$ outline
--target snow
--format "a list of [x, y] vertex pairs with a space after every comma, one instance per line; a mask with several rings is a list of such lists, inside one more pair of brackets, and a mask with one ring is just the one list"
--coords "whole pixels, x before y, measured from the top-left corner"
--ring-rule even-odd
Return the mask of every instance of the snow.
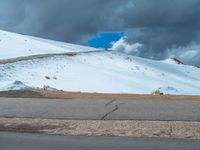
[[93, 51], [97, 51], [98, 49], [93, 48], [89, 47], [76, 45], [67, 43], [49, 40], [41, 39], [43, 38], [38, 38], [20, 34], [13, 33], [5, 31], [0, 30], [0, 60], [2, 59], [6, 59], [20, 57], [35, 55], [44, 54], [62, 53], [73, 52], [78, 52]]
[[20, 81], [16, 81], [12, 83], [5, 86], [4, 88], [7, 90], [18, 90], [28, 88], [25, 84]]
[[[138, 57], [132, 56], [115, 51], [96, 51], [97, 49], [48, 40], [38, 38], [0, 31], [0, 59], [12, 58], [32, 55], [71, 52], [82, 52], [74, 56], [60, 55], [53, 55], [40, 59], [35, 59], [27, 60], [6, 64], [0, 64], [0, 91], [15, 90], [22, 89], [27, 87], [38, 88], [43, 88], [53, 90], [61, 90], [75, 92], [119, 93], [148, 94], [159, 93], [181, 95], [200, 95], [200, 68], [177, 63], [177, 62], [171, 59], [160, 61], [151, 60]], [[27, 49], [31, 49], [31, 51], [27, 51]]]
[[7, 85], [11, 85], [16, 81], [20, 81], [25, 85], [29, 87], [39, 88], [48, 87], [54, 88], [60, 90], [78, 92], [88, 92], [111, 93], [126, 93], [149, 94], [153, 93], [158, 90], [163, 93], [170, 94], [200, 95], [200, 69], [195, 67], [177, 64], [170, 64], [164, 61], [155, 61], [127, 55], [117, 52], [111, 52], [103, 51], [101, 52], [96, 52], [79, 54], [75, 56], [55, 56], [47, 58], [18, 62], [17, 63], [0, 65], [0, 83], [5, 83], [0, 85], [0, 90], [9, 90]]

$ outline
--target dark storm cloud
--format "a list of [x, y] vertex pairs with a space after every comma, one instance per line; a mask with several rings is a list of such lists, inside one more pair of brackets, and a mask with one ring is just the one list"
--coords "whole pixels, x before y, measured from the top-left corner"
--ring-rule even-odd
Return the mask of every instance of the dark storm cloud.
[[59, 40], [71, 42], [79, 42], [90, 36], [102, 31], [113, 31], [119, 28], [121, 21], [121, 19], [117, 20], [116, 13], [119, 9], [123, 8], [124, 3], [130, 2], [127, 0], [119, 1], [113, 0], [8, 0], [4, 1], [0, 1], [0, 26], [1, 28], [34, 35], [39, 35], [43, 37], [47, 37]]
[[[134, 5], [135, 3], [135, 8], [132, 12], [132, 15], [127, 15], [131, 12], [126, 13], [123, 17], [128, 22], [124, 23], [128, 25], [130, 29], [126, 32], [131, 43], [132, 42], [139, 42], [144, 44], [144, 48], [140, 51], [140, 55], [148, 57], [150, 56], [154, 58], [164, 58], [172, 53], [169, 49], [173, 49], [176, 47], [186, 47], [191, 44], [200, 42], [200, 21], [199, 17], [200, 11], [200, 1], [198, 0], [150, 0], [152, 1], [144, 0], [135, 0]], [[172, 50], [174, 55], [176, 55], [176, 51]], [[196, 51], [200, 52], [200, 49], [196, 48]], [[197, 58], [198, 63], [200, 63], [200, 57], [199, 60]], [[181, 53], [177, 51], [177, 55]], [[181, 51], [181, 49], [178, 50]]]
[[[143, 46], [137, 55], [158, 59], [162, 59], [169, 56], [174, 55], [186, 60], [186, 62], [200, 64], [200, 46], [198, 46], [200, 41], [200, 21], [199, 17], [200, 11], [200, 0], [0, 0], [0, 28], [17, 32], [22, 32], [28, 34], [75, 43], [86, 43], [89, 37], [96, 35], [99, 32], [117, 32], [122, 31], [126, 33], [127, 38], [130, 43], [141, 43]], [[186, 54], [189, 53], [193, 61], [190, 61]]]

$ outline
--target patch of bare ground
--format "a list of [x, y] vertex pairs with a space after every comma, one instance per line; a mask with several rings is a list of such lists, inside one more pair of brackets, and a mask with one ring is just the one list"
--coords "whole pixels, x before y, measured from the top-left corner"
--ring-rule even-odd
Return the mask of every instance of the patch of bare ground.
[[126, 100], [169, 100], [178, 100], [182, 101], [183, 100], [200, 101], [200, 96], [196, 96], [178, 95], [149, 95], [129, 94], [115, 94], [95, 93], [90, 93], [72, 92], [58, 91], [54, 91], [43, 89], [24, 89], [26, 90], [8, 91], [4, 92], [0, 92], [0, 97], [11, 97], [16, 98], [14, 97], [25, 98], [48, 98], [67, 99], [97, 99], [95, 100], [102, 99], [107, 99]]
[[37, 91], [29, 90], [15, 90], [11, 91], [6, 91], [0, 92], [0, 97], [4, 97], [15, 98], [17, 97], [22, 98], [32, 98], [30, 97], [35, 98], [43, 98], [44, 96], [41, 92]]
[[3, 131], [27, 132], [43, 133], [48, 134], [70, 135], [75, 136], [79, 135], [90, 136], [117, 136], [150, 137], [155, 137], [176, 138], [200, 139], [200, 122], [194, 122], [172, 121], [166, 121], [168, 122], [160, 121], [120, 121], [90, 120], [59, 120], [45, 119], [11, 118], [0, 118], [0, 130]]

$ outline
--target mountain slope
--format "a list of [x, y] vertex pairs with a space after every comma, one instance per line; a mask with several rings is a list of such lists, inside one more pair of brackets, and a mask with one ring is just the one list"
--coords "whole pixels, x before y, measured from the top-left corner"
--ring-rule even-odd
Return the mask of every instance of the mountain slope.
[[200, 69], [190, 66], [174, 64], [163, 61], [155, 61], [129, 56], [115, 52], [107, 52], [96, 52], [84, 54], [79, 54], [75, 56], [53, 56], [48, 58], [25, 61], [10, 64], [0, 65], [0, 90], [7, 90], [16, 85], [12, 85], [18, 81], [29, 87], [41, 88], [45, 87], [49, 87], [67, 91], [95, 92], [106, 93], [130, 93], [149, 94], [158, 90], [161, 92], [168, 94], [200, 94]]
[[[125, 93], [148, 94], [156, 93], [173, 94], [196, 95], [200, 95], [200, 69], [192, 66], [188, 66], [169, 59], [162, 61], [157, 61], [131, 56], [117, 52], [111, 51], [96, 51], [96, 49], [47, 40], [38, 38], [25, 36], [29, 40], [29, 46], [23, 43], [21, 45], [17, 42], [16, 43], [21, 46], [25, 52], [28, 47], [32, 48], [32, 51], [37, 55], [43, 53], [53, 53], [74, 52], [72, 51], [81, 52], [71, 56], [63, 55], [53, 55], [43, 58], [38, 58], [10, 63], [0, 64], [0, 90], [2, 91], [26, 88], [24, 87], [54, 89], [77, 92], [77, 91], [84, 92], [113, 93]], [[23, 53], [21, 50], [12, 45], [12, 51], [8, 53], [4, 53], [5, 51], [2, 47], [8, 48], [0, 42], [0, 52], [1, 59], [18, 57], [31, 55], [27, 52]], [[9, 36], [12, 40], [7, 40], [7, 44], [11, 43], [14, 44], [15, 42], [21, 40], [21, 35], [9, 34]], [[60, 51], [54, 51], [54, 48], [50, 49], [48, 44], [58, 47], [62, 45], [66, 45], [66, 47], [61, 47]], [[35, 38], [38, 43], [34, 46]], [[1, 40], [5, 40], [3, 36]], [[18, 54], [15, 57], [14, 53]], [[43, 46], [39, 47], [41, 43]], [[19, 40], [17, 36], [20, 36]]]
[[0, 60], [4, 59], [8, 59], [12, 58], [28, 56], [34, 55], [47, 54], [61, 53], [74, 52], [96, 51], [97, 51], [97, 49], [89, 47], [76, 45], [67, 43], [49, 40], [47, 40], [40, 38], [32, 37], [30, 36], [13, 33], [0, 30]]

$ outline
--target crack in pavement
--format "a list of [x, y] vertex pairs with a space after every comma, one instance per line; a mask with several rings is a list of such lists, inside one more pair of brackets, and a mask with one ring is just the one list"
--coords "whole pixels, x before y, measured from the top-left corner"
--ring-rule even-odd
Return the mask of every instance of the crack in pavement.
[[44, 115], [47, 115], [49, 111], [47, 111], [49, 110], [45, 111], [38, 115], [40, 116], [37, 117], [41, 118], [46, 116]]
[[104, 119], [112, 113], [118, 110], [119, 108], [119, 106], [117, 105], [115, 105], [115, 108], [107, 113], [102, 117], [101, 116], [101, 120], [106, 120]]
[[110, 105], [111, 104], [117, 100], [114, 99], [105, 104], [106, 107]]

